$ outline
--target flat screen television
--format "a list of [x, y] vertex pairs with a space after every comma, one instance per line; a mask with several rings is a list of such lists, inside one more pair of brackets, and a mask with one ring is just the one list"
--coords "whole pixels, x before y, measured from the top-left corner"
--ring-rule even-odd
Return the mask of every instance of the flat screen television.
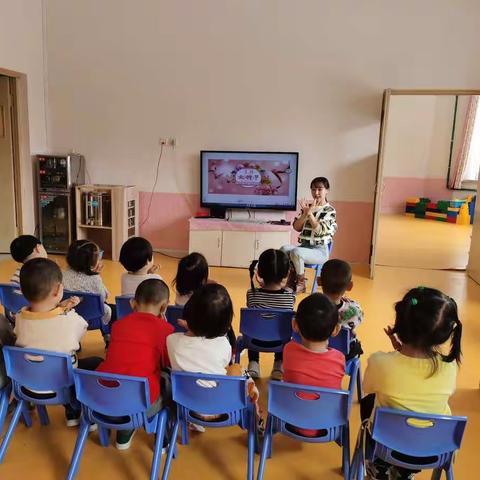
[[295, 210], [297, 201], [298, 152], [263, 152], [241, 151], [201, 151], [200, 155], [201, 185], [201, 207], [220, 208], [269, 209]]

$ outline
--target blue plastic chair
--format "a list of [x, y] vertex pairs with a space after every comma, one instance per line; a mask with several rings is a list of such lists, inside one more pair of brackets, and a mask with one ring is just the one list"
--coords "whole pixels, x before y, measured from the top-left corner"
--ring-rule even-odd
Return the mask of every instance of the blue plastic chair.
[[[31, 422], [27, 407], [28, 402], [36, 404], [41, 424], [46, 425], [50, 422], [46, 409], [46, 405], [63, 405], [67, 404], [78, 405], [72, 394], [73, 378], [73, 371], [71, 355], [34, 349], [5, 346], [3, 352], [7, 374], [12, 379], [14, 396], [18, 401], [3, 441], [0, 446], [0, 463], [4, 460], [5, 454], [22, 413], [26, 424], [30, 428]], [[40, 399], [30, 395], [34, 392], [48, 392]]]
[[178, 319], [181, 319], [183, 314], [183, 306], [169, 305], [166, 311], [166, 317], [168, 322], [175, 328], [175, 332], [179, 332], [183, 333], [187, 330], [178, 325]]
[[[303, 442], [314, 443], [325, 443], [334, 441], [342, 447], [342, 468], [344, 479], [349, 480], [350, 448], [349, 419], [352, 403], [353, 393], [358, 365], [354, 364], [352, 371], [348, 391], [322, 388], [274, 381], [270, 381], [268, 397], [268, 413], [262, 451], [259, 464], [257, 479], [263, 480], [266, 459], [271, 457], [273, 435], [279, 433]], [[294, 428], [320, 430], [320, 435], [315, 437], [304, 436]]]
[[[74, 376], [76, 395], [82, 406], [82, 419], [68, 474], [67, 480], [73, 480], [77, 474], [90, 423], [96, 423], [99, 427], [101, 445], [105, 447], [109, 445], [109, 430], [130, 430], [143, 427], [147, 433], [156, 435], [153, 458], [150, 475], [150, 480], [158, 480], [162, 451], [168, 416], [165, 407], [152, 417], [147, 417], [147, 411], [150, 405], [148, 381], [144, 378], [75, 369]], [[162, 479], [168, 479], [170, 463], [164, 469]]]
[[[314, 270], [314, 277], [312, 285], [311, 294], [317, 292], [318, 288], [318, 279], [320, 276], [323, 265], [324, 264], [305, 264], [304, 267], [306, 268], [310, 268]], [[333, 247], [333, 242], [329, 242], [331, 243], [328, 245], [329, 253], [330, 254], [331, 254]]]
[[5, 310], [13, 313], [17, 313], [19, 311], [23, 308], [29, 305], [28, 301], [24, 297], [18, 285], [12, 284], [0, 284], [0, 302], [3, 306]]
[[[255, 407], [248, 397], [247, 390], [246, 378], [221, 375], [212, 375], [184, 372], [172, 372], [172, 389], [173, 399], [177, 405], [177, 419], [174, 426], [166, 463], [171, 461], [179, 427], [182, 429], [182, 444], [188, 444], [188, 423], [190, 422], [207, 427], [227, 427], [237, 425], [248, 431], [248, 449], [247, 480], [253, 480], [254, 459], [255, 451], [256, 420]], [[207, 421], [196, 414], [211, 415], [219, 415], [219, 419]]]
[[103, 325], [102, 318], [105, 312], [104, 301], [100, 294], [89, 293], [85, 292], [79, 292], [64, 290], [63, 300], [67, 299], [73, 296], [78, 296], [81, 300], [79, 304], [75, 308], [76, 312], [88, 322], [88, 330], [101, 330], [104, 335], [110, 333], [110, 325]]
[[[239, 364], [241, 352], [245, 349], [253, 350], [259, 352], [279, 352], [283, 351], [284, 345], [291, 340], [292, 332], [292, 320], [294, 312], [291, 310], [251, 308], [242, 308], [240, 312], [240, 334], [237, 338], [235, 353], [235, 362]], [[264, 342], [278, 342], [278, 346], [270, 347], [259, 345], [257, 341]]]
[[453, 461], [455, 452], [460, 448], [467, 421], [467, 417], [423, 414], [387, 408], [377, 408], [375, 414], [371, 434], [371, 441], [365, 440], [365, 425], [361, 428], [353, 458], [351, 470], [351, 480], [359, 480], [364, 478], [364, 468], [365, 458], [371, 461], [375, 458], [379, 458], [393, 465], [414, 470], [433, 469], [432, 480], [439, 480], [444, 469], [447, 480], [453, 480]]
[[123, 295], [121, 296], [116, 296], [115, 298], [117, 317], [117, 319], [120, 319], [128, 315], [133, 312], [132, 308], [130, 304], [130, 300], [135, 297], [131, 295]]
[[[343, 326], [338, 335], [333, 337], [333, 336], [329, 338], [329, 347], [333, 348], [342, 352], [345, 356], [349, 354], [350, 349], [351, 333], [349, 329]], [[358, 401], [363, 397], [362, 388], [362, 378], [360, 360], [359, 356], [351, 359], [346, 362], [346, 372], [349, 376], [354, 364], [358, 365], [356, 377], [355, 382], [356, 380], [357, 394]], [[300, 335], [293, 331], [292, 335], [292, 339], [298, 343], [301, 343]]]
[[7, 414], [8, 410], [8, 406], [11, 392], [11, 384], [9, 384], [0, 389], [0, 438], [3, 431], [3, 428]]

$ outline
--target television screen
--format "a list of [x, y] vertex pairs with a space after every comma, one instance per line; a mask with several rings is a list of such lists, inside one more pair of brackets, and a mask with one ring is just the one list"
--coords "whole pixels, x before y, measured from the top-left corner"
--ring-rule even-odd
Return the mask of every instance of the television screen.
[[252, 152], [230, 151], [201, 151], [201, 207], [245, 208], [295, 210], [296, 206], [298, 159], [298, 152]]

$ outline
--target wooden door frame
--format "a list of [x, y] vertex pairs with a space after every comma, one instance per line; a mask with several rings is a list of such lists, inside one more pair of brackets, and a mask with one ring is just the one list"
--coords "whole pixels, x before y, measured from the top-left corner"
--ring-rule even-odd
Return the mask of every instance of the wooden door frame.
[[31, 163], [28, 112], [27, 75], [20, 72], [13, 71], [8, 69], [0, 68], [0, 74], [9, 78], [11, 87], [13, 82], [12, 96], [13, 112], [11, 123], [12, 121], [14, 185], [15, 199], [16, 218], [18, 234], [24, 234], [23, 209], [22, 180], [32, 173], [25, 168]]
[[380, 123], [379, 146], [377, 157], [377, 167], [374, 204], [371, 241], [370, 259], [370, 278], [373, 279], [375, 267], [376, 249], [378, 230], [378, 225], [383, 189], [383, 167], [385, 140], [389, 109], [390, 97], [394, 95], [396, 96], [429, 95], [440, 96], [475, 95], [480, 96], [480, 89], [386, 89], [383, 93], [382, 110]]

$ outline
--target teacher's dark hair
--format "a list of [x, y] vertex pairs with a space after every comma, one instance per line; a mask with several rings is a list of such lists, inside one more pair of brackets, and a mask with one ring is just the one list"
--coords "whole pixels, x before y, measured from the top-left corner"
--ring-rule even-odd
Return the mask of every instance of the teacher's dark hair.
[[328, 179], [325, 177], [316, 177], [311, 181], [310, 188], [312, 188], [317, 184], [322, 184], [326, 189], [330, 189], [330, 185]]

